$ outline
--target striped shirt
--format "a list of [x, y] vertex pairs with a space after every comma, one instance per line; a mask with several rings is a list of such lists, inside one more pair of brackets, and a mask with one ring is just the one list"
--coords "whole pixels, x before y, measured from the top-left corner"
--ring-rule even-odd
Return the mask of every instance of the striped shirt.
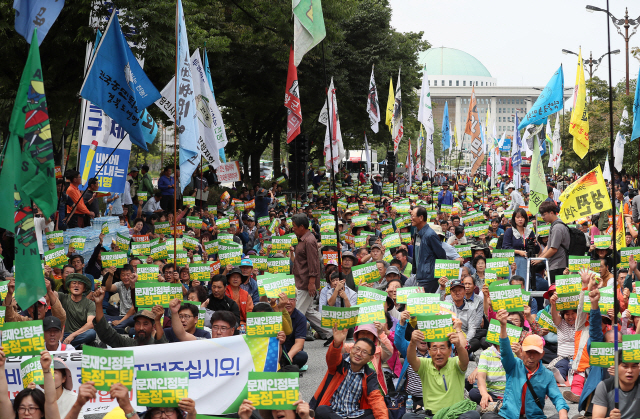
[[[418, 374], [417, 374], [409, 364], [406, 371], [407, 376], [406, 387], [406, 391], [410, 396], [422, 398], [423, 396], [422, 387], [422, 383], [420, 378]], [[420, 358], [428, 358], [428, 352], [423, 355], [418, 350], [416, 355]]]
[[483, 351], [480, 357], [478, 365], [478, 373], [482, 372], [486, 373], [486, 381], [487, 391], [502, 396], [504, 393], [506, 386], [506, 374], [502, 364], [500, 354], [493, 345], [491, 347]]
[[559, 357], [572, 358], [574, 354], [575, 344], [575, 324], [571, 327], [563, 318], [558, 326], [557, 324], [558, 337], [557, 354]]
[[[358, 372], [354, 372], [348, 367], [346, 376], [334, 394], [331, 400], [331, 407], [335, 414], [345, 418], [354, 418], [364, 415], [364, 410], [360, 409], [360, 401], [362, 394], [362, 381], [364, 378], [364, 368]], [[350, 357], [346, 357], [345, 361], [350, 363]]]

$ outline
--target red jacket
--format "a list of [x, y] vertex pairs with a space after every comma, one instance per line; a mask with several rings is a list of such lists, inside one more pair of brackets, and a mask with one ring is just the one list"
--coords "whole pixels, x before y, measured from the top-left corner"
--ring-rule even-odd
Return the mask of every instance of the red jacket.
[[[349, 354], [342, 354], [342, 344], [339, 348], [335, 348], [333, 344], [330, 344], [326, 355], [327, 367], [327, 372], [310, 403], [311, 409], [317, 409], [317, 406], [322, 405], [330, 406], [333, 395], [338, 389], [345, 377], [350, 364], [345, 360]], [[363, 366], [365, 378], [362, 381], [362, 396], [360, 400], [360, 408], [364, 410], [372, 410], [375, 419], [388, 419], [388, 410], [379, 387], [376, 371], [367, 365]]]

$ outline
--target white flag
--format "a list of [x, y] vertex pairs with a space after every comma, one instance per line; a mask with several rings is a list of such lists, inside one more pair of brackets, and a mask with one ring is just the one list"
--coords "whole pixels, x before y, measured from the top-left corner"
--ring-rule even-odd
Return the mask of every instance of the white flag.
[[367, 166], [367, 172], [370, 173], [371, 171], [371, 163], [370, 152], [366, 135], [366, 131], [365, 133], [364, 145], [365, 155], [365, 159]]
[[605, 162], [605, 165], [603, 171], [603, 176], [604, 180], [611, 181], [611, 174], [609, 162], [608, 157], [608, 152], [607, 155]]
[[[327, 99], [319, 117], [319, 122], [327, 126], [326, 130], [324, 146], [325, 164], [328, 170], [331, 164], [331, 153], [333, 153], [333, 163], [334, 173], [338, 173], [338, 168], [339, 162], [345, 157], [345, 151], [343, 145], [338, 114], [336, 94], [332, 77], [330, 86], [327, 92]], [[332, 144], [330, 149], [330, 144]]]
[[[429, 86], [429, 81], [425, 65], [423, 70], [422, 87], [421, 85], [420, 99], [418, 117], [418, 121], [420, 121], [425, 128], [427, 132], [427, 137], [432, 136], [434, 132], [434, 128], [432, 108]], [[398, 81], [399, 84], [399, 78]]]
[[424, 170], [430, 173], [430, 175], [434, 175], [436, 169], [435, 158], [434, 150], [433, 135], [429, 135], [431, 136], [426, 137], [424, 141], [425, 141], [425, 163]]
[[400, 77], [400, 71], [399, 69], [398, 79], [396, 88], [395, 95], [394, 111], [392, 120], [393, 126], [392, 133], [392, 137], [394, 144], [394, 153], [397, 154], [399, 144], [403, 137], [403, 133], [404, 129], [403, 125], [402, 104], [401, 94]]
[[220, 143], [218, 139], [224, 131], [224, 125], [220, 126], [222, 121], [221, 118], [217, 118], [214, 111], [215, 101], [207, 81], [205, 70], [200, 58], [199, 49], [196, 49], [191, 58], [191, 67], [194, 84], [194, 90], [198, 120], [199, 133], [198, 144], [200, 148], [202, 156], [216, 169], [220, 166], [220, 160], [219, 149]]
[[374, 66], [372, 66], [372, 70], [370, 79], [370, 83], [368, 95], [367, 106], [367, 111], [369, 116], [371, 128], [374, 133], [378, 133], [379, 128], [380, 116], [380, 112], [378, 100], [378, 95], [374, 77]]
[[[614, 147], [614, 166], [616, 170], [621, 171], [623, 162], [624, 151], [624, 147], [627, 139], [625, 135], [624, 137], [619, 130], [616, 136]], [[620, 123], [621, 127], [628, 118], [628, 114], [626, 106], [623, 111]]]
[[550, 165], [552, 161], [554, 166], [549, 166], [556, 170], [558, 170], [562, 153], [562, 148], [560, 136], [560, 117], [561, 116], [557, 115], [552, 139], [553, 147], [553, 154], [550, 160]]

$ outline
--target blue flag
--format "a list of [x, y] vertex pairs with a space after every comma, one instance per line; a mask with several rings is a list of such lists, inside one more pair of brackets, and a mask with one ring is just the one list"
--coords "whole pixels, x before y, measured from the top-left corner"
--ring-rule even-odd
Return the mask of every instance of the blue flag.
[[[214, 99], [215, 101], [215, 95], [213, 87], [210, 69], [206, 49], [204, 51], [204, 63], [206, 78], [207, 80]], [[219, 147], [219, 152], [220, 162], [225, 164], [226, 160], [225, 152], [223, 147]]]
[[451, 138], [450, 127], [448, 107], [448, 102], [445, 102], [445, 106], [444, 110], [442, 126], [441, 130], [442, 132], [442, 138], [443, 150], [449, 149], [451, 145]]
[[15, 10], [15, 30], [26, 39], [29, 44], [31, 44], [34, 28], [38, 27], [37, 36], [39, 47], [64, 6], [64, 0], [14, 0], [13, 7]]
[[[636, 87], [635, 96], [633, 106], [633, 126], [632, 133], [630, 142], [632, 141], [639, 137], [640, 137], [640, 82], [636, 81]], [[640, 70], [639, 72], [639, 76], [637, 80], [640, 80]]]
[[518, 126], [519, 130], [530, 124], [538, 125], [546, 123], [546, 117], [563, 109], [563, 71], [562, 64], [549, 81], [544, 89], [541, 93], [529, 112], [527, 113]]
[[129, 47], [122, 33], [115, 9], [93, 57], [81, 90], [81, 96], [100, 108], [129, 134], [131, 142], [147, 151], [147, 144], [155, 139], [158, 129], [157, 125], [149, 113], [145, 109], [162, 96], [153, 85], [144, 72]]

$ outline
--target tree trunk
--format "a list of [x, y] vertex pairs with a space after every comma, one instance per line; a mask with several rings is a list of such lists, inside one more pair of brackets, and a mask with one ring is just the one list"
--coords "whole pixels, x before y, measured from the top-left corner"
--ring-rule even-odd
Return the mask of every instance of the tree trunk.
[[250, 155], [245, 153], [242, 158], [243, 158], [243, 168], [242, 179], [244, 183], [248, 188], [250, 180], [248, 175], [249, 171], [249, 161]]
[[260, 151], [251, 153], [251, 178], [253, 187], [260, 184], [260, 158], [262, 154], [262, 150]]
[[281, 140], [279, 136], [274, 139], [273, 146], [273, 178], [274, 180], [280, 176], [281, 176], [281, 164], [280, 160], [281, 148]]

